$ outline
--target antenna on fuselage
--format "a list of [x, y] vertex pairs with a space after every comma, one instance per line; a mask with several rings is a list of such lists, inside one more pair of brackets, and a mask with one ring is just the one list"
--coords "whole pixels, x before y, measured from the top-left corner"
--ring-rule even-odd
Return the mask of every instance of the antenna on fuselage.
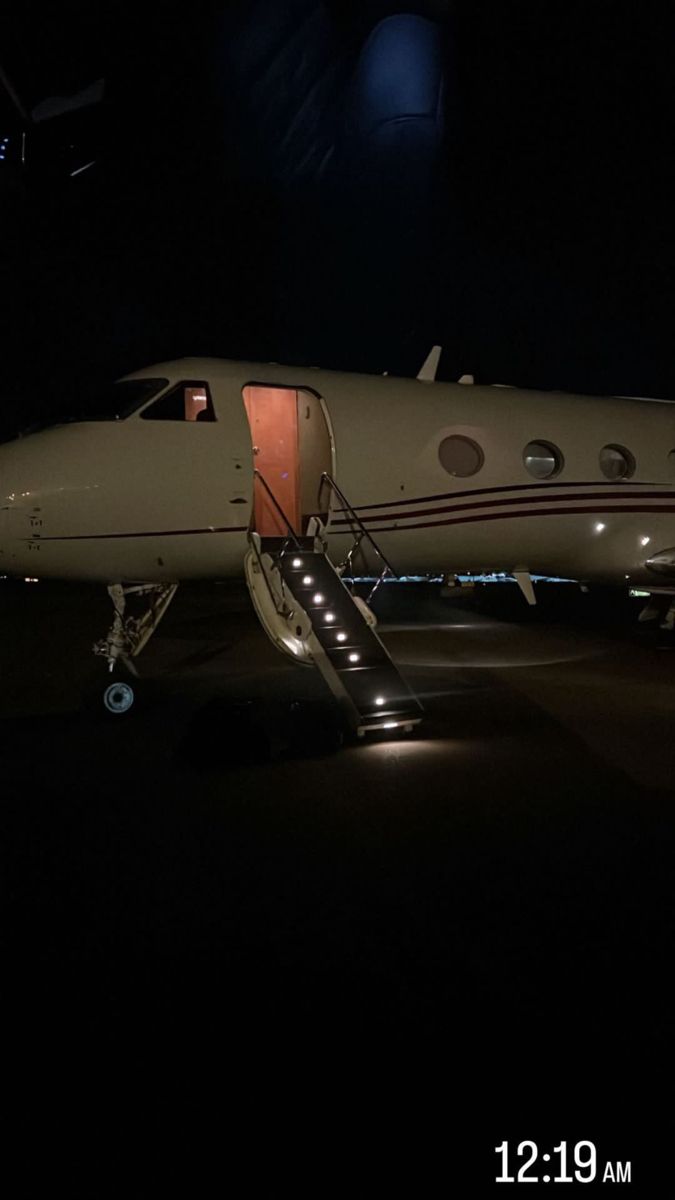
[[422, 381], [435, 381], [438, 367], [442, 351], [442, 346], [438, 345], [434, 345], [425, 360], [416, 378]]

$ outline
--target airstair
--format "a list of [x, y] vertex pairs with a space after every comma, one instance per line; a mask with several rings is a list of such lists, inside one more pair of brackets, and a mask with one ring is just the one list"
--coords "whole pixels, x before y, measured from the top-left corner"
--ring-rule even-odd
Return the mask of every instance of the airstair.
[[[376, 619], [368, 604], [387, 575], [398, 577], [331, 476], [324, 474], [321, 485], [329, 488], [353, 534], [353, 544], [342, 563], [337, 567], [328, 556], [323, 524], [318, 517], [311, 518], [306, 537], [295, 532], [262, 475], [255, 471], [256, 485], [264, 489], [287, 530], [286, 536], [263, 538], [252, 529], [249, 533], [249, 549], [245, 564], [248, 587], [260, 622], [275, 646], [298, 663], [316, 666], [330, 688], [350, 729], [360, 738], [370, 731], [396, 729], [411, 730], [423, 717], [423, 706], [400, 674], [375, 630]], [[362, 553], [368, 544], [383, 565], [366, 601], [351, 592], [342, 576], [351, 571], [357, 550]]]

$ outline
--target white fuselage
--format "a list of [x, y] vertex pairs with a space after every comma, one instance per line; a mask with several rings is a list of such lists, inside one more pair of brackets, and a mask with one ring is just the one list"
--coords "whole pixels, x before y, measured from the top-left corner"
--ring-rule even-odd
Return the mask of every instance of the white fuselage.
[[[527, 570], [532, 573], [611, 583], [663, 583], [644, 564], [651, 555], [675, 546], [675, 407], [665, 402], [592, 397], [370, 376], [211, 359], [183, 359], [135, 372], [133, 379], [164, 377], [169, 388], [183, 380], [205, 380], [210, 388], [215, 421], [146, 420], [139, 410], [123, 420], [85, 421], [44, 430], [0, 447], [0, 574], [100, 581], [173, 581], [241, 575], [253, 509], [255, 455], [242, 391], [248, 384], [290, 389], [319, 398], [327, 429], [330, 472], [399, 574]], [[438, 457], [441, 441], [457, 435], [471, 439], [482, 451], [481, 469], [464, 479], [448, 473]], [[555, 478], [537, 480], [528, 472], [522, 452], [533, 440], [551, 444], [560, 450], [562, 466]], [[606, 479], [598, 461], [602, 447], [628, 447], [636, 468], [628, 480]], [[342, 513], [332, 511], [327, 528], [334, 559], [350, 546]], [[316, 494], [321, 471], [316, 465]]]

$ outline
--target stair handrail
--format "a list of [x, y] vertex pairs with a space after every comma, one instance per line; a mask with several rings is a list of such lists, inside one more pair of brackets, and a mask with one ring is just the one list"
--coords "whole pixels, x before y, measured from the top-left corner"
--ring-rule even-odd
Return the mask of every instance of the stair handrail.
[[253, 531], [249, 530], [248, 537], [249, 544], [257, 560], [260, 571], [277, 614], [287, 619], [293, 617], [293, 610], [289, 608], [286, 600], [284, 582], [282, 576], [280, 579], [282, 598], [282, 603], [279, 602], [271, 585], [256, 539], [253, 535]]
[[262, 483], [272, 502], [287, 528], [289, 536], [285, 539], [287, 541], [292, 540], [297, 548], [300, 549], [300, 543], [294, 528], [291, 524], [269, 485], [260, 471], [254, 468], [253, 475]]
[[360, 545], [364, 537], [367, 538], [378, 556], [384, 564], [384, 568], [367, 597], [366, 602], [368, 604], [388, 572], [396, 579], [400, 577], [376, 542], [372, 535], [364, 525], [361, 519], [332, 476], [326, 472], [322, 472], [320, 490], [324, 483], [328, 484], [338, 497], [343, 506], [343, 510], [349, 514], [353, 522], [358, 526], [359, 532], [351, 549], [346, 556], [345, 563], [351, 567], [352, 555]]

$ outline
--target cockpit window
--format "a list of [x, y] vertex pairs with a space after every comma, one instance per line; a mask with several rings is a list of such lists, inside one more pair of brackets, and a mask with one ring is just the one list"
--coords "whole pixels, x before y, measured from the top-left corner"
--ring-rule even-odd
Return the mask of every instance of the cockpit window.
[[127, 418], [155, 395], [169, 386], [169, 380], [162, 378], [126, 379], [104, 385], [96, 384], [92, 385], [85, 381], [69, 386], [68, 394], [61, 396], [51, 415], [22, 429], [20, 436], [70, 423], [97, 421], [118, 421]]
[[183, 381], [154, 403], [143, 410], [140, 415], [144, 419], [171, 421], [215, 421], [215, 415], [207, 383], [194, 381]]
[[92, 411], [97, 419], [125, 419], [155, 395], [168, 386], [169, 380], [161, 378], [144, 378], [117, 381], [92, 397], [91, 406]]

